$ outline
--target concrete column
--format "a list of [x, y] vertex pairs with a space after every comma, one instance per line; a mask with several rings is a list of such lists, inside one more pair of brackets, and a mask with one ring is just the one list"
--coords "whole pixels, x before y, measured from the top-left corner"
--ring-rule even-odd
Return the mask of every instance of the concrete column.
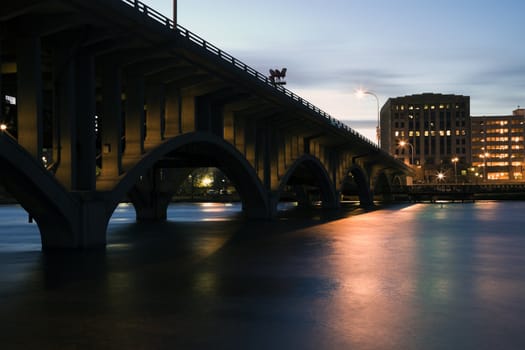
[[71, 46], [65, 46], [55, 48], [53, 63], [54, 89], [54, 107], [57, 124], [55, 128], [55, 133], [53, 142], [54, 156], [53, 158], [57, 165], [57, 169], [55, 175], [59, 182], [68, 189], [72, 190], [76, 188], [76, 178], [75, 173], [77, 166], [76, 148], [77, 140], [75, 111], [76, 113], [75, 78], [75, 66], [72, 54]]
[[38, 160], [40, 161], [42, 153], [43, 137], [42, 96], [41, 46], [40, 38], [34, 34], [29, 36], [22, 36], [17, 38], [17, 79], [18, 89], [17, 94], [18, 126], [18, 142], [30, 153]]
[[255, 152], [255, 167], [257, 172], [260, 179], [263, 184], [264, 188], [268, 190], [270, 186], [269, 181], [269, 153], [267, 145], [267, 135], [266, 128], [258, 127], [256, 129]]
[[211, 132], [212, 107], [211, 100], [208, 96], [200, 96], [196, 98], [196, 111], [195, 115], [196, 125], [196, 130], [202, 131], [206, 131]]
[[[236, 121], [236, 125], [239, 125], [239, 131], [242, 124], [242, 138], [240, 138], [241, 133], [236, 131], [236, 142], [238, 148], [240, 149], [244, 148], [244, 153], [246, 158], [250, 163], [254, 167], [256, 167], [256, 144], [257, 140], [256, 125], [254, 122], [247, 122], [239, 119]], [[241, 144], [242, 141], [243, 147]]]
[[263, 131], [263, 142], [264, 142], [262, 159], [263, 158], [264, 179], [264, 183], [265, 187], [269, 190], [273, 190], [277, 189], [278, 185], [278, 151], [279, 147], [277, 138], [273, 130], [269, 127], [265, 127], [262, 131]]
[[285, 138], [284, 143], [285, 141], [284, 149], [285, 167], [286, 167], [290, 166], [293, 162], [292, 151], [292, 137], [294, 137], [290, 135], [286, 135]]
[[163, 169], [150, 169], [146, 175], [141, 178], [141, 179], [128, 194], [130, 199], [134, 206], [136, 213], [136, 219], [140, 221], [144, 221], [148, 220], [153, 221], [159, 221], [166, 220], [167, 216], [167, 208], [170, 202], [172, 195], [176, 190], [163, 185], [164, 180]]
[[324, 146], [319, 143], [318, 145], [318, 149], [319, 155], [318, 157], [322, 164], [326, 167], [326, 150]]
[[[223, 130], [224, 140], [237, 147], [235, 134], [236, 134], [237, 129], [236, 131], [237, 126], [235, 123], [235, 112], [234, 112], [230, 110], [226, 110], [225, 112], [224, 110], [223, 121]], [[244, 150], [241, 151], [238, 147], [238, 149], [242, 152], [240, 153], [244, 153]]]
[[337, 198], [338, 204], [339, 205], [340, 198], [339, 193], [339, 177], [338, 173], [339, 163], [339, 156], [337, 151], [332, 149], [329, 153], [328, 155], [329, 159], [329, 164], [328, 170], [331, 177], [332, 182], [334, 191], [338, 194]]
[[297, 158], [305, 153], [305, 141], [303, 137], [298, 136], [296, 142], [296, 148]]
[[163, 138], [163, 132], [164, 104], [164, 87], [162, 83], [151, 83], [147, 84], [146, 91], [146, 142], [149, 144], [157, 144], [161, 142]]
[[1, 40], [0, 42], [0, 122], [3, 122], [3, 106], [5, 102], [4, 99], [4, 95], [2, 89], [2, 59], [1, 61], [2, 54], [1, 56], [2, 51]]
[[186, 133], [195, 131], [196, 127], [195, 118], [196, 113], [195, 100], [195, 96], [191, 95], [183, 95], [181, 99], [181, 132]]
[[145, 117], [144, 104], [145, 100], [144, 93], [144, 80], [143, 75], [139, 72], [131, 71], [127, 73], [126, 80], [125, 124], [125, 137], [126, 135], [125, 152], [125, 156], [141, 156], [144, 152], [144, 123]]
[[121, 172], [122, 143], [121, 139], [122, 133], [122, 101], [121, 96], [122, 92], [121, 83], [121, 71], [119, 66], [114, 62], [103, 62], [101, 71], [102, 79], [102, 84], [101, 88], [102, 96], [101, 135], [102, 161], [102, 176], [107, 176], [112, 177], [119, 176]]
[[77, 158], [75, 175], [76, 179], [76, 189], [83, 191], [91, 191], [95, 190], [96, 176], [96, 147], [95, 124], [95, 108], [96, 104], [95, 89], [95, 77], [94, 60], [91, 54], [85, 52], [81, 52], [76, 56], [75, 69], [75, 79], [76, 123], [76, 145], [75, 143], [76, 154], [73, 158]]
[[165, 104], [165, 131], [164, 135], [166, 138], [175, 137], [181, 133], [181, 129], [180, 106], [181, 106], [180, 99], [180, 93], [179, 89], [176, 85], [172, 83], [167, 85], [165, 91], [166, 95]]
[[285, 174], [286, 170], [286, 141], [285, 137], [280, 130], [279, 130], [275, 132], [275, 137], [277, 164], [277, 173], [278, 181]]

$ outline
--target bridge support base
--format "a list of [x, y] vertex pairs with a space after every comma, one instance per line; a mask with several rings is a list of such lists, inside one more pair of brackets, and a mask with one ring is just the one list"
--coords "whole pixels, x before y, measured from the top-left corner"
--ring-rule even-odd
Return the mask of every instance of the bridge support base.
[[102, 198], [93, 198], [92, 193], [83, 193], [78, 195], [78, 205], [75, 216], [70, 218], [59, 220], [36, 220], [40, 229], [42, 240], [42, 247], [44, 251], [49, 251], [67, 249], [82, 249], [105, 248], [107, 226], [112, 212], [112, 208], [108, 208], [108, 201]]

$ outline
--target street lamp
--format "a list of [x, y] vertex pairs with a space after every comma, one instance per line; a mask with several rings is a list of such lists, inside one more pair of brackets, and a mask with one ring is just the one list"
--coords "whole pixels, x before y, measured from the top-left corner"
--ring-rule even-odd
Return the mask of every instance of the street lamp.
[[410, 147], [411, 155], [411, 164], [414, 165], [414, 149], [412, 144], [405, 141], [400, 141], [399, 144], [399, 146], [404, 147], [407, 145]]
[[487, 159], [490, 153], [486, 152], [485, 153], [480, 155], [480, 157], [484, 160], [483, 171], [483, 178], [485, 182], [487, 179], [487, 174], [486, 170], [487, 164]]
[[11, 138], [15, 140], [16, 140], [14, 136], [9, 132], [7, 124], [3, 123], [0, 123], [0, 133], [5, 134]]
[[173, 13], [172, 11], [174, 25], [174, 29], [176, 29], [177, 25], [177, 0], [173, 0]]
[[379, 99], [377, 95], [374, 92], [366, 90], [359, 89], [356, 93], [357, 96], [360, 97], [364, 96], [366, 94], [375, 97], [377, 104], [377, 120], [376, 133], [377, 143], [379, 147], [380, 145], [380, 114]]
[[451, 161], [453, 162], [454, 166], [454, 171], [455, 183], [457, 183], [457, 163], [459, 160], [459, 158], [458, 157], [454, 157]]
[[437, 178], [438, 182], [444, 181], [445, 177], [445, 174], [441, 172], [440, 171], [437, 175]]

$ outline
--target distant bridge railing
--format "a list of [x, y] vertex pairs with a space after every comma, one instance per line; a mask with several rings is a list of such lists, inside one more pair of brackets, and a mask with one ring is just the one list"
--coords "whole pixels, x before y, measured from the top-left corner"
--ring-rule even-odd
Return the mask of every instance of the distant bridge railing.
[[403, 186], [396, 186], [391, 189], [395, 192], [402, 193], [518, 193], [523, 192], [525, 195], [525, 183], [496, 183], [492, 184], [488, 183], [480, 184], [459, 184], [444, 183], [440, 184], [422, 184]]
[[372, 146], [379, 150], [379, 147], [369, 139], [359, 133], [347, 125], [338, 120], [306, 100], [280, 85], [273, 84], [268, 77], [260, 73], [256, 70], [210, 43], [178, 24], [177, 25], [171, 20], [152, 8], [137, 0], [120, 0], [161, 24], [171, 29], [177, 30], [181, 36], [200, 46], [220, 58], [268, 85], [279, 91], [295, 101], [300, 103], [306, 107], [327, 120], [333, 126], [346, 131], [370, 144]]

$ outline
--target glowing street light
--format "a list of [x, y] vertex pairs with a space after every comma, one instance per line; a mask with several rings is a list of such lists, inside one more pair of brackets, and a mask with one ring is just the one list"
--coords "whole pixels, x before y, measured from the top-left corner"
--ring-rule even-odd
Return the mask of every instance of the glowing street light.
[[440, 172], [437, 174], [437, 177], [438, 181], [442, 181], [446, 178], [445, 177], [444, 173]]
[[367, 94], [372, 96], [375, 97], [377, 104], [377, 120], [376, 133], [377, 143], [379, 147], [380, 145], [380, 115], [379, 98], [374, 92], [367, 90], [360, 89], [356, 91], [356, 96], [361, 97], [362, 97]]
[[405, 141], [400, 141], [399, 144], [399, 146], [403, 147], [408, 146], [410, 147], [411, 155], [411, 164], [414, 165], [414, 150], [413, 145]]
[[455, 183], [457, 183], [457, 163], [459, 160], [459, 158], [458, 157], [454, 157], [451, 161], [453, 162], [454, 166], [454, 171]]
[[484, 161], [483, 166], [483, 179], [486, 180], [487, 180], [487, 174], [486, 170], [487, 164], [487, 158], [489, 157], [489, 153], [488, 152], [484, 152], [486, 153], [480, 155], [480, 159], [481, 157]]
[[0, 126], [0, 133], [5, 134], [11, 138], [15, 140], [15, 137], [8, 131], [8, 127], [7, 124], [3, 123], [1, 123]]

